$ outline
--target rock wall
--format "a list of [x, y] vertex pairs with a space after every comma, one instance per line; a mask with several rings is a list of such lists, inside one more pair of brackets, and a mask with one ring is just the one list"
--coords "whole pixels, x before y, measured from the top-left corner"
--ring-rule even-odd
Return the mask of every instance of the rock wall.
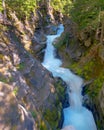
[[[59, 80], [56, 81], [52, 76], [52, 74], [45, 69], [38, 60], [42, 60], [43, 56], [43, 53], [41, 53], [46, 43], [46, 37], [44, 34], [44, 28], [42, 18], [43, 17], [39, 14], [42, 12], [37, 12], [37, 16], [32, 16], [29, 20], [21, 21], [18, 18], [14, 12], [10, 12], [8, 22], [8, 24], [1, 23], [0, 26], [0, 111], [1, 116], [0, 119], [0, 127], [1, 129], [12, 130], [10, 129], [19, 130], [24, 130], [22, 129], [31, 130], [37, 130], [35, 129], [44, 130], [42, 129], [49, 130], [58, 129], [61, 118], [62, 106], [61, 102], [63, 99], [64, 88], [62, 86], [62, 82]], [[52, 26], [53, 33], [54, 32], [56, 32], [53, 28]]]

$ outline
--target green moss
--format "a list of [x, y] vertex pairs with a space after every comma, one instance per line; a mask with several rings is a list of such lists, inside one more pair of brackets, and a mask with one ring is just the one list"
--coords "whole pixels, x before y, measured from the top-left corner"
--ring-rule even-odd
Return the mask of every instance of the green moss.
[[78, 63], [76, 62], [74, 62], [68, 66], [67, 67], [73, 71], [77, 73], [77, 75], [81, 76], [82, 74], [82, 70], [79, 66], [78, 68]]
[[57, 43], [53, 45], [58, 49], [61, 47], [61, 49], [63, 45], [64, 46], [68, 44], [69, 42], [69, 34], [67, 33], [65, 34], [63, 34], [62, 37], [59, 38]]
[[104, 80], [104, 72], [102, 70], [103, 73], [100, 73], [100, 74], [94, 81], [87, 90], [87, 93], [94, 99], [99, 95], [99, 91], [100, 92], [103, 85]]
[[18, 64], [16, 68], [21, 71], [22, 70], [25, 68], [25, 63], [23, 62], [19, 64]]
[[34, 118], [38, 117], [37, 116], [36, 112], [34, 111], [36, 110], [32, 111], [31, 113], [33, 117]]
[[46, 111], [44, 114], [44, 119], [48, 122], [52, 129], [56, 129], [58, 126], [59, 121], [60, 117], [60, 111], [58, 111], [58, 109], [54, 107], [52, 110], [48, 109]]
[[42, 122], [41, 120], [39, 128], [41, 130], [51, 130], [49, 129], [48, 129], [46, 124], [43, 120]]
[[94, 29], [96, 29], [98, 26], [99, 21], [100, 17], [99, 17], [101, 10], [104, 10], [104, 1], [100, 0], [101, 1], [97, 0], [95, 0], [89, 1], [91, 0], [87, 0], [81, 1], [83, 0], [77, 0], [74, 4], [73, 9], [71, 11], [71, 15], [74, 21], [79, 24], [80, 29], [83, 29], [89, 26]]
[[74, 63], [68, 67], [77, 73], [76, 74], [82, 77], [87, 81], [93, 80], [93, 81], [87, 88], [86, 86], [86, 90], [85, 90], [87, 94], [89, 94], [92, 99], [94, 99], [98, 96], [101, 89], [103, 85], [104, 81], [104, 66], [102, 62], [98, 56], [97, 54], [92, 60], [92, 57], [89, 61], [85, 61], [85, 63], [81, 64], [76, 62], [72, 62]]
[[11, 130], [17, 130], [17, 125], [13, 125], [15, 126], [12, 126]]
[[[37, 7], [36, 0], [20, 0], [22, 1], [18, 0], [13, 1], [11, 0], [6, 0], [6, 4], [7, 10], [16, 11], [15, 12], [18, 17], [18, 18], [23, 19], [30, 16], [30, 14], [34, 12], [34, 9], [38, 8]], [[10, 11], [6, 12], [8, 13]]]
[[39, 125], [40, 129], [41, 130], [58, 130], [58, 125], [61, 118], [61, 114], [62, 106], [61, 101], [64, 97], [64, 93], [65, 89], [62, 85], [62, 81], [60, 79], [55, 85], [57, 95], [56, 93], [55, 97], [56, 101], [54, 103], [51, 108], [46, 109], [43, 115], [43, 120], [41, 122], [40, 127]]
[[8, 79], [8, 82], [13, 82], [14, 81], [14, 77], [12, 76], [11, 75]]
[[2, 1], [0, 1], [0, 11], [1, 13], [3, 9], [2, 5]]
[[102, 129], [102, 125], [100, 121], [98, 119], [97, 122], [96, 122], [98, 130], [101, 130]]
[[19, 90], [18, 86], [17, 88], [16, 86], [13, 91], [14, 95], [17, 95]]
[[1, 78], [0, 76], [0, 81], [6, 83], [8, 83], [8, 79], [7, 78], [2, 76]]
[[69, 15], [69, 12], [72, 7], [72, 1], [70, 0], [66, 1], [68, 0], [52, 0], [51, 3], [52, 7], [57, 11], [61, 12], [66, 15]]

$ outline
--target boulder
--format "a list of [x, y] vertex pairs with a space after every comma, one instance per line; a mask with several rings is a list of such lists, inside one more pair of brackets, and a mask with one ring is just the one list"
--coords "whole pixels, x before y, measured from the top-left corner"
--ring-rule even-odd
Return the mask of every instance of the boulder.
[[45, 34], [48, 35], [55, 35], [57, 33], [58, 27], [54, 25], [50, 25], [46, 27], [45, 30]]
[[39, 29], [38, 28], [35, 32], [34, 36], [33, 41], [35, 41], [39, 44], [46, 44], [46, 40], [47, 40], [46, 36], [43, 31], [44, 30]]

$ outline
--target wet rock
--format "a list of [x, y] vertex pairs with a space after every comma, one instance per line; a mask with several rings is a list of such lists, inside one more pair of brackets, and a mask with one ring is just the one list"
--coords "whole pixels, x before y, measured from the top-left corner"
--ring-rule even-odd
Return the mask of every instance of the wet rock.
[[38, 30], [36, 30], [34, 36], [34, 41], [35, 41], [40, 44], [46, 44], [46, 40], [47, 40], [46, 36], [42, 30], [40, 29]]
[[46, 27], [45, 30], [45, 34], [48, 35], [55, 35], [57, 33], [58, 27], [54, 25], [50, 25]]
[[44, 51], [43, 50], [47, 47], [46, 46], [45, 44], [40, 45], [39, 43], [38, 45], [34, 45], [32, 49], [36, 55], [36, 56], [40, 55], [38, 54]]
[[42, 62], [43, 60], [45, 50], [46, 46], [46, 44], [40, 44], [35, 41], [34, 41], [31, 47], [32, 53], [32, 55], [38, 59], [38, 60]]
[[44, 33], [42, 33], [44, 32], [40, 30], [36, 30], [34, 37], [32, 40], [32, 44], [31, 49], [33, 55], [42, 62], [43, 61], [44, 51], [44, 50], [46, 46], [46, 37]]
[[90, 109], [91, 109], [91, 99], [90, 98], [87, 94], [83, 96], [83, 105]]
[[58, 38], [56, 38], [53, 43], [54, 47], [56, 45], [57, 47], [57, 45], [60, 41], [60, 39]]

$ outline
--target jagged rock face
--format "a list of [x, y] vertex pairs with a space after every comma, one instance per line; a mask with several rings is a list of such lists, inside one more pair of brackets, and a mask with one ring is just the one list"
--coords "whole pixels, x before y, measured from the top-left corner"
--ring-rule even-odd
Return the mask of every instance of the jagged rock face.
[[[16, 16], [16, 12], [11, 12], [10, 9], [8, 13], [9, 15], [7, 24], [4, 20], [0, 13], [0, 23], [4, 24], [0, 26], [0, 111], [0, 128], [3, 129], [9, 130], [13, 129], [18, 130], [34, 130], [38, 129], [40, 130], [44, 129], [46, 130], [57, 129], [61, 116], [62, 106], [59, 100], [63, 100], [63, 89], [61, 84], [56, 82], [54, 78], [53, 78], [51, 73], [44, 68], [39, 61], [43, 61], [44, 49], [46, 46], [46, 35], [43, 33], [50, 34], [56, 34], [57, 28], [52, 23], [56, 23], [53, 16], [53, 10], [48, 2], [45, 9], [42, 13], [42, 7], [36, 11], [36, 15], [31, 14], [29, 20], [25, 19], [22, 21]], [[44, 26], [51, 24], [51, 26], [44, 28]]]
[[[42, 66], [40, 62], [35, 59], [26, 49], [23, 45], [22, 42], [21, 37], [18, 38], [19, 35], [16, 36], [16, 29], [15, 31], [13, 27], [10, 27], [10, 30], [2, 30], [2, 37], [0, 37], [0, 90], [0, 107], [1, 111], [0, 112], [1, 116], [0, 120], [2, 124], [0, 122], [0, 128], [4, 128], [4, 127], [8, 130], [12, 129], [21, 130], [25, 129], [28, 130], [38, 129], [40, 129], [44, 128], [46, 130], [53, 128], [52, 129], [56, 128], [58, 126], [58, 122], [60, 119], [60, 115], [62, 107], [60, 104], [60, 101], [58, 93], [59, 90], [56, 91], [56, 87], [57, 85], [50, 72], [49, 72]], [[50, 120], [48, 117], [50, 113]], [[42, 38], [46, 40], [43, 35], [44, 38]], [[7, 114], [7, 118], [6, 120], [6, 116]]]
[[55, 47], [58, 48], [58, 51], [61, 58], [63, 62], [63, 66], [64, 66], [68, 67], [71, 63], [72, 59], [74, 61], [78, 61], [84, 53], [85, 51], [85, 47], [81, 46], [77, 38], [76, 37], [77, 35], [76, 30], [75, 26], [76, 27], [75, 23], [73, 23], [70, 19], [65, 17], [64, 20], [63, 25], [64, 23], [65, 30], [64, 28], [64, 32], [61, 36], [61, 37], [56, 39], [53, 44], [54, 44]]
[[48, 25], [50, 26], [46, 26], [45, 29], [45, 34], [50, 35], [55, 35], [57, 33], [58, 27], [54, 25]]
[[9, 130], [13, 129], [20, 130], [24, 129], [29, 130], [36, 130], [35, 123], [35, 122], [32, 116], [20, 105], [18, 100], [17, 99], [15, 94], [14, 91], [11, 90], [12, 87], [9, 85], [2, 82], [0, 82], [0, 111], [1, 109], [0, 113], [1, 117], [0, 115], [0, 128], [2, 129]]

